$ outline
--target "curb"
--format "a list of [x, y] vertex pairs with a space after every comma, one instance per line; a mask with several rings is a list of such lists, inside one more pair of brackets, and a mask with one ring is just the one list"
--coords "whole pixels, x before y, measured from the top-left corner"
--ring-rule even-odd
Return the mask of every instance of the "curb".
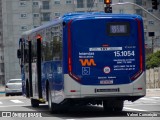
[[0, 92], [0, 97], [6, 96], [5, 95], [5, 93], [1, 94]]
[[157, 89], [146, 89], [146, 96], [151, 96], [151, 97], [155, 96], [159, 97], [160, 95], [160, 89], [159, 88]]
[[146, 89], [146, 91], [160, 91], [160, 88], [156, 89]]

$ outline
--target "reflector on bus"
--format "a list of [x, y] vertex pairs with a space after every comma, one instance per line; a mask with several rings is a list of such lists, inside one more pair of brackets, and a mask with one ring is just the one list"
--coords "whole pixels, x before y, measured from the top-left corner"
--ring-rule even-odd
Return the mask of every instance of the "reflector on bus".
[[42, 40], [42, 36], [39, 34], [35, 37], [38, 39]]

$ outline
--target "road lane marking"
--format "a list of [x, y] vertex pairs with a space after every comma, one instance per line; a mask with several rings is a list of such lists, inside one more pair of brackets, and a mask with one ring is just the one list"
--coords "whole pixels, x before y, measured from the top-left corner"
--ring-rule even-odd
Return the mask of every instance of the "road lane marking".
[[157, 106], [157, 104], [143, 104], [145, 103], [141, 104], [137, 103], [139, 104], [126, 104], [123, 106], [147, 106], [145, 105], [152, 106]]
[[[148, 103], [149, 102], [149, 103], [156, 103], [159, 102], [159, 100], [155, 98], [140, 98], [139, 100], [141, 101], [138, 101], [138, 102], [144, 102], [144, 103]], [[136, 102], [137, 102], [137, 101]]]
[[141, 98], [138, 100], [147, 100], [148, 101], [149, 100], [150, 101], [155, 99], [147, 98]]
[[9, 100], [15, 103], [25, 103], [19, 100]]
[[20, 106], [22, 107], [27, 106], [31, 106], [29, 105], [10, 105], [6, 106], [0, 106], [0, 108], [7, 107], [13, 107]]
[[148, 111], [146, 110], [138, 109], [126, 107], [123, 107], [123, 109], [135, 111]]
[[149, 97], [155, 99], [160, 99], [160, 97]]

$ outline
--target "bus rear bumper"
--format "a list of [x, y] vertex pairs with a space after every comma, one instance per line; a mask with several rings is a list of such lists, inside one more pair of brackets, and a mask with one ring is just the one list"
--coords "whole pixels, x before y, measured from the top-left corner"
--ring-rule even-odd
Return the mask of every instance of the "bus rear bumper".
[[65, 92], [65, 98], [70, 98], [74, 99], [79, 98], [123, 98], [125, 100], [129, 100], [134, 101], [134, 100], [144, 96], [146, 95], [146, 84], [145, 79], [146, 81], [145, 75], [145, 71], [139, 78], [132, 82], [128, 84], [112, 85], [81, 85], [70, 77], [69, 75], [65, 75], [67, 83], [64, 85], [67, 87], [64, 87], [69, 89], [65, 89], [64, 94]]

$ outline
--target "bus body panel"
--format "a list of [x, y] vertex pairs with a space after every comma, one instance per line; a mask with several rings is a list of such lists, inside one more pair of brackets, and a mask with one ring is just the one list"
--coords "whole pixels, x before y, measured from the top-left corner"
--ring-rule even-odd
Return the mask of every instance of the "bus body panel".
[[[140, 57], [139, 53], [138, 34], [137, 28], [137, 23], [135, 19], [117, 19], [111, 18], [113, 19], [109, 19], [105, 18], [107, 19], [90, 19], [86, 20], [82, 19], [78, 20], [77, 19], [72, 21], [71, 28], [71, 47], [72, 71], [76, 76], [80, 78], [80, 83], [84, 85], [101, 85], [106, 84], [110, 85], [123, 84], [127, 84], [132, 82], [131, 77], [139, 71], [140, 62], [139, 61]], [[126, 23], [130, 25], [130, 28], [129, 35], [120, 36], [118, 35], [113, 36], [109, 36], [107, 32], [107, 24], [110, 24], [108, 23], [113, 23], [117, 25], [122, 24], [126, 24]], [[99, 33], [96, 33], [98, 29]]]
[[68, 98], [80, 98], [81, 96], [81, 85], [70, 77], [68, 74], [64, 74], [64, 86], [65, 90], [64, 88], [65, 97]]
[[[62, 59], [58, 61], [56, 56], [51, 58], [50, 60], [42, 60], [41, 65], [41, 76], [42, 98], [47, 102], [47, 92], [50, 88], [53, 103], [62, 104], [67, 100], [74, 99], [75, 101], [80, 98], [83, 102], [83, 98], [90, 98], [89, 100], [99, 99], [102, 101], [109, 98], [109, 97], [114, 99], [123, 97], [123, 100], [130, 100], [134, 101], [136, 99], [133, 97], [139, 97], [145, 96], [146, 88], [145, 76], [144, 47], [144, 36], [143, 29], [142, 18], [136, 15], [119, 15], [100, 13], [83, 13], [78, 14], [70, 14], [58, 19], [55, 23], [48, 24], [39, 28], [27, 32], [22, 36], [32, 37], [33, 34], [38, 33], [44, 33], [41, 31], [46, 31], [47, 28], [57, 26], [55, 25], [64, 23], [60, 31], [62, 43]], [[38, 99], [38, 92], [36, 79], [37, 69], [36, 63], [32, 63], [32, 74], [33, 98]], [[113, 26], [113, 28], [118, 29], [122, 26], [122, 34], [120, 33], [114, 34], [115, 31], [108, 30], [109, 26]], [[41, 45], [46, 45], [44, 49], [48, 50], [48, 48], [54, 46], [48, 46], [54, 44], [51, 42], [47, 45], [43, 42], [47, 41], [43, 39]], [[22, 74], [24, 81], [29, 80], [28, 73], [24, 69], [25, 74]], [[54, 52], [53, 48], [50, 51], [53, 56]], [[49, 52], [44, 52], [42, 48], [42, 54], [46, 54]], [[26, 83], [24, 83], [23, 88], [26, 89]], [[139, 71], [140, 69], [140, 74], [136, 75]], [[129, 32], [124, 31], [126, 28]], [[134, 81], [131, 77], [135, 77]], [[26, 95], [26, 91], [24, 90], [24, 91]]]
[[[64, 78], [66, 81], [64, 83], [64, 87], [67, 89], [64, 89], [65, 97], [68, 98], [101, 98], [99, 99], [108, 98], [115, 98], [126, 97], [125, 100], [133, 100], [131, 99], [127, 99], [127, 96], [133, 97], [137, 96], [136, 97], [140, 96], [139, 97], [145, 96], [146, 92], [145, 81], [145, 73], [143, 73], [137, 80], [129, 84], [114, 85], [110, 86], [100, 86], [94, 85], [90, 86], [86, 85], [81, 85], [77, 82], [74, 81], [70, 76], [66, 74], [65, 73]], [[73, 91], [75, 92], [70, 92]], [[141, 88], [143, 89], [140, 89]]]
[[[68, 59], [69, 55], [64, 54], [64, 72], [69, 74], [65, 74], [64, 81], [64, 91], [67, 98], [76, 98], [81, 97], [79, 98], [88, 97], [115, 97], [113, 98], [125, 96], [131, 96], [130, 100], [134, 100], [134, 96], [138, 96], [140, 97], [145, 96], [146, 92], [145, 81], [146, 80], [145, 75], [145, 66], [143, 66], [143, 70], [135, 80], [131, 80], [134, 75], [140, 70], [141, 64], [145, 65], [144, 58], [145, 58], [144, 53], [144, 41], [143, 24], [140, 25], [141, 29], [138, 32], [138, 24], [137, 20], [142, 23], [141, 17], [135, 15], [131, 17], [129, 16], [125, 16], [121, 15], [117, 16], [104, 16], [97, 16], [85, 18], [82, 17], [78, 18], [70, 18], [67, 23], [67, 27], [64, 28], [64, 41], [69, 47], [66, 49], [68, 54], [71, 54], [72, 64], [72, 71], [71, 75], [68, 70], [68, 63], [69, 63]], [[108, 35], [107, 30], [107, 23], [114, 25], [119, 24], [117, 25], [125, 24], [130, 25], [129, 32], [127, 35]], [[142, 34], [142, 38], [140, 42], [139, 38], [139, 34]], [[69, 45], [69, 35], [70, 37], [71, 45]], [[143, 56], [143, 60], [140, 62], [141, 56]], [[80, 80], [76, 80], [72, 74]], [[70, 48], [72, 53], [68, 53]], [[140, 50], [141, 49], [142, 53], [140, 56]], [[69, 28], [71, 32], [69, 34]], [[118, 66], [120, 68], [115, 68]]]

